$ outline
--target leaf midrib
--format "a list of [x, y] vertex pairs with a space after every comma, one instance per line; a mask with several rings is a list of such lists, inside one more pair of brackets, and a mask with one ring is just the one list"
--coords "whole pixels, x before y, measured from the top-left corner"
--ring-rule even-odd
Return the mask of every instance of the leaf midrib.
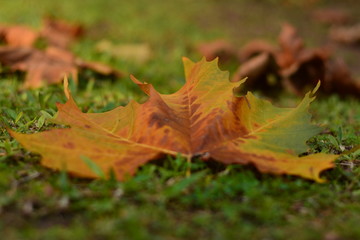
[[[109, 135], [111, 135], [113, 138], [121, 140], [130, 144], [134, 144], [138, 146], [150, 149], [157, 151], [162, 152], [173, 155], [177, 155], [178, 153], [179, 152], [172, 151], [167, 149], [161, 148], [151, 145], [140, 143], [136, 142], [126, 138], [116, 135], [112, 132], [86, 117], [86, 113], [84, 113], [79, 110], [81, 118], [89, 122], [94, 125], [99, 129], [109, 134], [107, 135], [97, 134], [103, 137], [110, 137]], [[71, 117], [71, 114], [68, 112], [63, 111], [63, 113], [64, 113]], [[187, 157], [188, 157], [188, 154], [179, 153], [181, 154]], [[85, 131], [85, 129], [80, 127], [79, 130], [84, 131]], [[98, 133], [94, 133], [92, 134], [96, 134]]]

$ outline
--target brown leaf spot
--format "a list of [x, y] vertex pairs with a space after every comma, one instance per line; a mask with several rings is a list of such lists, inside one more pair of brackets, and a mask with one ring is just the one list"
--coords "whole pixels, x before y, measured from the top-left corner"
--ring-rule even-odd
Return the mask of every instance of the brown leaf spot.
[[164, 135], [161, 139], [159, 143], [161, 145], [165, 145], [167, 143], [169, 138], [168, 135]]
[[286, 149], [285, 151], [289, 154], [295, 154], [295, 151], [291, 149]]
[[150, 127], [154, 126], [154, 125], [159, 128], [160, 128], [165, 125], [163, 117], [156, 113], [152, 113], [149, 119], [149, 123], [148, 123]]
[[63, 143], [63, 147], [69, 149], [74, 149], [75, 147], [74, 143], [70, 142], [68, 142], [64, 144]]
[[140, 136], [137, 140], [137, 142], [142, 143], [146, 142], [147, 138], [144, 136]]

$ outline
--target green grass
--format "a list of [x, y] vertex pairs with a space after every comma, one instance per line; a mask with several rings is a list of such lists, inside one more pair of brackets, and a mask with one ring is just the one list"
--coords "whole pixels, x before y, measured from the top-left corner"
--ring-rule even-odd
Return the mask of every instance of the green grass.
[[[190, 166], [192, 173], [190, 177], [185, 177], [189, 165], [179, 156], [145, 164], [133, 178], [123, 182], [112, 180], [86, 180], [69, 176], [64, 172], [56, 172], [40, 166], [40, 157], [25, 150], [1, 127], [0, 134], [0, 232], [6, 239], [216, 239], [360, 239], [358, 224], [360, 220], [360, 150], [343, 156], [337, 161], [336, 168], [323, 173], [323, 177], [328, 179], [328, 183], [320, 184], [294, 177], [261, 174], [250, 166], [226, 166], [213, 162], [203, 162], [195, 158]], [[223, 24], [218, 20], [221, 4], [214, 1], [199, 1], [179, 0], [170, 2], [141, 0], [123, 3], [114, 0], [60, 1], [56, 2], [43, 0], [23, 1], [4, 1], [0, 10], [0, 22], [21, 23], [38, 28], [43, 14], [52, 13], [62, 18], [85, 23], [89, 28], [89, 37], [74, 45], [74, 51], [83, 58], [102, 61], [154, 84], [163, 93], [173, 92], [181, 86], [184, 81], [181, 57], [186, 56], [198, 61], [200, 57], [193, 49], [193, 45], [202, 41], [222, 37], [241, 43], [257, 36], [261, 21], [252, 18], [248, 11], [244, 13], [247, 24], [242, 25], [243, 37], [235, 40], [231, 38], [234, 26]], [[36, 90], [22, 90], [23, 76], [2, 74], [0, 81], [0, 121], [7, 124], [16, 131], [30, 133], [57, 127], [46, 120], [56, 113], [55, 103], [66, 101], [61, 85], [51, 86]], [[360, 102], [356, 99], [320, 96], [311, 106], [314, 122], [323, 125], [324, 132], [308, 140], [309, 153], [320, 152], [341, 154], [360, 143]], [[102, 112], [127, 103], [131, 98], [142, 102], [146, 98], [127, 77], [113, 81], [106, 79], [97, 80], [93, 75], [87, 73], [82, 75], [79, 86], [71, 85], [74, 97], [84, 112]], [[148, 63], [141, 65], [112, 58], [105, 54], [99, 54], [94, 49], [96, 42], [104, 38], [119, 43], [150, 43], [154, 56]], [[252, 6], [255, 12], [271, 7], [282, 13], [271, 26], [270, 30], [263, 29], [262, 36], [275, 40], [279, 25], [298, 5], [284, 5], [268, 1], [258, 4], [241, 1], [237, 3], [226, 1], [226, 9], [237, 4], [239, 8]], [[300, 99], [293, 96], [283, 95], [274, 103], [281, 106], [295, 105]], [[306, 35], [305, 39], [316, 42], [319, 37]], [[303, 15], [293, 19], [301, 26]], [[315, 24], [314, 29], [322, 28]]]

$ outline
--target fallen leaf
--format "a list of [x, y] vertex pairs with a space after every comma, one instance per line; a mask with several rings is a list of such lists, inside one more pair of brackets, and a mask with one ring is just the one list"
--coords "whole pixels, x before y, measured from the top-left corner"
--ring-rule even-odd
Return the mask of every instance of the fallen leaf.
[[58, 113], [54, 122], [70, 126], [70, 128], [53, 130], [32, 134], [22, 134], [10, 131], [12, 135], [27, 149], [42, 155], [42, 164], [52, 169], [64, 169], [76, 175], [93, 178], [97, 176], [82, 159], [90, 159], [103, 173], [108, 174], [111, 168], [119, 180], [126, 179], [126, 176], [134, 174], [140, 166], [165, 154], [175, 155], [179, 154], [189, 160], [197, 156], [205, 160], [210, 158], [226, 164], [253, 164], [262, 172], [266, 173], [295, 175], [321, 182], [320, 172], [333, 166], [333, 161], [338, 156], [320, 153], [301, 157], [297, 156], [307, 150], [305, 140], [319, 132], [319, 127], [310, 124], [309, 104], [314, 100], [313, 94], [316, 90], [308, 93], [296, 108], [279, 108], [272, 106], [270, 102], [258, 98], [249, 92], [246, 96], [238, 97], [232, 92], [240, 83], [228, 82], [228, 73], [218, 70], [217, 61], [208, 62], [204, 59], [196, 63], [184, 58], [186, 84], [175, 93], [166, 95], [158, 93], [151, 84], [142, 83], [132, 76], [132, 80], [150, 97], [145, 103], [141, 104], [131, 101], [126, 107], [119, 107], [106, 113], [82, 113], [73, 100], [65, 84], [65, 92], [69, 99], [65, 104], [58, 104]]
[[110, 66], [99, 62], [91, 61], [84, 61], [80, 59], [77, 59], [76, 62], [75, 61], [77, 67], [81, 69], [88, 69], [92, 71], [101, 75], [110, 76], [114, 76], [120, 78], [124, 76], [124, 73]]
[[48, 45], [59, 48], [68, 49], [71, 43], [75, 40], [81, 37], [84, 33], [83, 27], [79, 24], [75, 24], [64, 21], [65, 20], [56, 19], [49, 17], [45, 17], [43, 20], [43, 26], [41, 32], [40, 31], [41, 36], [47, 40]]
[[[273, 55], [267, 52], [264, 52], [254, 57], [253, 57], [240, 66], [233, 75], [231, 82], [237, 82], [244, 78], [248, 78], [251, 80], [247, 82], [247, 90], [263, 90], [265, 91], [271, 89], [269, 88], [276, 89], [281, 89], [280, 81], [278, 81], [279, 78], [278, 67], [275, 60]], [[275, 78], [274, 81], [269, 81], [269, 78]]]
[[284, 24], [280, 33], [279, 37], [279, 41], [280, 49], [275, 56], [278, 64], [280, 68], [286, 68], [292, 65], [297, 59], [301, 53], [304, 47], [304, 43], [303, 41], [298, 35], [297, 31], [292, 25], [288, 24]]
[[43, 51], [32, 48], [24, 47], [18, 47], [2, 46], [0, 49], [0, 63], [15, 71], [21, 71], [26, 72], [24, 87], [29, 88], [37, 88], [42, 86], [45, 84], [52, 84], [61, 82], [64, 76], [71, 76], [76, 82], [78, 73], [82, 69], [89, 69], [103, 75], [110, 75], [114, 74], [118, 77], [122, 76], [122, 73], [115, 69], [103, 64], [95, 62], [87, 62], [75, 57], [71, 52], [58, 48], [51, 47]]
[[314, 19], [322, 23], [328, 24], [332, 24], [341, 25], [349, 23], [352, 20], [350, 15], [349, 12], [343, 9], [335, 8], [324, 8], [322, 9], [318, 9], [313, 12], [312, 15]]
[[330, 38], [334, 41], [344, 44], [350, 45], [355, 44], [360, 44], [360, 24], [356, 24], [356, 25], [344, 27], [335, 27], [330, 30]]
[[84, 32], [82, 25], [69, 23], [63, 20], [56, 19], [49, 17], [45, 17], [43, 20], [43, 26], [41, 31], [37, 31], [29, 27], [20, 25], [8, 26], [0, 26], [0, 37], [7, 45], [11, 46], [28, 47], [32, 47], [36, 41], [41, 37], [45, 39], [48, 46], [61, 48], [68, 49], [70, 44], [75, 40], [82, 36]]
[[[24, 87], [29, 88], [37, 88], [47, 84], [52, 84], [61, 82], [64, 76], [71, 76], [76, 82], [78, 73], [85, 69], [89, 69], [94, 72], [103, 75], [111, 75], [117, 77], [122, 77], [123, 73], [105, 64], [97, 62], [91, 62], [83, 60], [77, 57], [68, 49], [73, 41], [82, 36], [83, 32], [83, 27], [76, 24], [72, 24], [62, 20], [46, 17], [43, 21], [43, 27], [40, 32], [33, 30], [29, 27], [17, 25], [18, 26], [0, 26], [0, 38], [6, 45], [0, 47], [0, 63], [14, 71], [21, 71], [26, 72], [26, 77]], [[47, 47], [43, 51], [34, 47], [35, 43], [39, 38], [43, 38]]]
[[35, 42], [38, 39], [39, 35], [36, 31], [28, 27], [24, 26], [0, 26], [0, 39], [8, 45], [10, 46], [31, 47]]
[[326, 79], [324, 88], [324, 92], [330, 93], [334, 92], [335, 89], [337, 93], [343, 95], [350, 95], [360, 97], [360, 81], [355, 79], [351, 76], [350, 71], [347, 66], [343, 60], [338, 58], [339, 59], [333, 59], [327, 62], [326, 67], [326, 74], [325, 79]]
[[54, 55], [50, 52], [45, 52], [35, 49], [31, 48], [19, 47], [12, 47], [4, 46], [0, 48], [0, 60], [1, 64], [8, 66], [13, 70], [23, 71], [26, 72], [26, 76], [25, 80], [24, 87], [37, 88], [42, 86], [45, 82], [50, 84], [59, 82], [67, 75], [71, 76], [76, 80], [77, 73], [77, 69], [72, 60], [61, 58], [57, 55]]
[[143, 64], [148, 61], [151, 57], [152, 53], [149, 45], [144, 43], [138, 44], [118, 44], [116, 45], [106, 40], [101, 40], [96, 46], [97, 51], [101, 52], [106, 53], [116, 58], [122, 59], [123, 60], [135, 62], [141, 64]]
[[240, 65], [232, 77], [232, 81], [238, 81], [244, 77], [248, 77], [247, 90], [261, 90], [268, 95], [273, 95], [282, 88], [292, 93], [300, 96], [311, 89], [319, 80], [323, 82], [318, 92], [328, 94], [336, 93], [343, 96], [351, 95], [358, 98], [360, 97], [360, 82], [352, 77], [349, 69], [346, 65], [343, 60], [334, 57], [331, 50], [326, 47], [320, 47], [312, 49], [306, 48], [304, 42], [297, 32], [296, 28], [289, 24], [284, 24], [279, 37], [279, 48], [273, 47], [269, 44], [260, 40], [255, 40], [249, 43], [239, 50]]
[[271, 61], [270, 59], [270, 55], [266, 53], [261, 53], [261, 54], [252, 58], [248, 61], [241, 65], [240, 67], [234, 75], [235, 76], [232, 81], [235, 82], [240, 81], [246, 77], [253, 79], [255, 79], [259, 78], [259, 75], [265, 72], [267, 72], [267, 69]]
[[288, 91], [301, 96], [304, 92], [309, 90], [313, 86], [320, 80], [324, 82], [321, 87], [321, 91], [327, 85], [326, 76], [326, 67], [327, 57], [326, 50], [316, 49], [318, 50], [305, 50], [300, 52], [297, 57], [294, 56], [292, 63], [286, 67], [279, 69], [279, 73], [283, 79], [283, 85]]
[[213, 60], [218, 57], [221, 62], [223, 63], [229, 61], [235, 60], [238, 58], [237, 55], [237, 51], [232, 44], [224, 40], [215, 40], [215, 41], [207, 43], [200, 44], [197, 48], [201, 55], [204, 56], [209, 61]]
[[242, 47], [239, 51], [238, 55], [241, 62], [245, 62], [245, 61], [262, 53], [273, 53], [277, 50], [276, 49], [274, 46], [267, 42], [262, 40], [253, 40]]
[[[349, 70], [346, 66], [345, 63], [340, 60], [336, 60], [332, 55], [330, 50], [326, 48], [306, 49], [302, 40], [293, 26], [286, 24], [283, 28], [279, 38], [280, 46], [281, 46], [280, 50], [275, 56], [279, 69], [279, 73], [283, 79], [283, 86], [289, 91], [298, 95], [302, 95], [306, 91], [307, 91], [320, 80], [322, 81], [321, 92], [328, 94], [336, 93], [343, 96], [348, 95], [352, 95], [356, 97], [360, 97], [360, 89], [359, 82], [352, 78]], [[339, 62], [342, 62], [341, 66]]]
[[47, 47], [44, 52], [47, 53], [47, 54], [62, 60], [65, 61], [69, 62], [74, 61], [75, 57], [75, 55], [71, 52], [70, 51], [55, 47]]

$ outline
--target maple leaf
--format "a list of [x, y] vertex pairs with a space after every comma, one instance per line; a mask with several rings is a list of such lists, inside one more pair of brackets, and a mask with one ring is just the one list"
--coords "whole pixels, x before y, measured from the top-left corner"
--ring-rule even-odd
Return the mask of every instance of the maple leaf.
[[69, 23], [63, 20], [57, 19], [50, 17], [45, 17], [43, 20], [43, 26], [41, 32], [41, 36], [46, 39], [49, 45], [54, 46], [60, 48], [67, 49], [72, 42], [78, 38], [79, 38], [84, 34], [84, 30], [82, 26], [78, 24]]
[[360, 43], [360, 23], [358, 23], [358, 24], [350, 26], [339, 27], [335, 27], [331, 29], [330, 33], [330, 37], [332, 40], [342, 44], [349, 45], [359, 45]]
[[319, 132], [319, 127], [310, 124], [310, 115], [307, 110], [314, 98], [312, 94], [316, 91], [309, 92], [296, 108], [279, 108], [272, 106], [270, 102], [258, 98], [249, 92], [246, 96], [238, 97], [232, 92], [239, 84], [228, 81], [228, 73], [219, 70], [216, 60], [208, 62], [204, 59], [196, 63], [184, 58], [186, 82], [182, 88], [175, 93], [166, 95], [158, 93], [151, 84], [143, 83], [132, 77], [133, 81], [150, 97], [143, 105], [133, 101], [124, 107], [119, 107], [104, 113], [82, 113], [75, 103], [65, 85], [65, 92], [69, 100], [64, 104], [58, 104], [58, 113], [54, 121], [60, 124], [68, 125], [72, 128], [52, 130], [33, 134], [22, 134], [11, 131], [12, 135], [27, 149], [42, 155], [42, 164], [53, 169], [65, 169], [76, 175], [86, 177], [97, 177], [82, 159], [91, 159], [105, 174], [113, 169], [118, 179], [122, 180], [128, 175], [133, 175], [141, 165], [164, 154], [176, 155], [180, 154], [188, 159], [198, 156], [205, 160], [210, 158], [226, 164], [254, 164], [261, 172], [296, 175], [321, 182], [320, 172], [333, 166], [333, 161], [338, 156], [320, 153], [301, 157], [297, 155], [307, 150], [305, 140]]
[[333, 25], [342, 25], [350, 23], [353, 20], [352, 17], [348, 11], [344, 9], [334, 8], [322, 8], [316, 10], [312, 12], [312, 17], [316, 20], [322, 23]]
[[33, 45], [39, 36], [39, 33], [32, 29], [26, 26], [19, 26], [15, 25], [17, 26], [0, 26], [0, 39], [10, 46], [16, 46], [29, 47]]
[[77, 79], [77, 71], [76, 66], [72, 63], [73, 56], [66, 53], [61, 54], [54, 54], [50, 52], [44, 52], [36, 49], [25, 47], [11, 47], [5, 46], [0, 48], [0, 62], [5, 65], [10, 66], [10, 70], [27, 71], [24, 87], [32, 87], [34, 88], [42, 86], [44, 81], [47, 81], [49, 83], [55, 83], [60, 81], [66, 75], [71, 75], [73, 79]]
[[[324, 47], [320, 47], [312, 49], [306, 48], [303, 39], [299, 36], [296, 28], [289, 24], [283, 24], [282, 29], [279, 35], [279, 47], [276, 47], [265, 41], [259, 40], [254, 40], [238, 49], [231, 44], [223, 40], [219, 40], [205, 44], [200, 45], [197, 50], [209, 60], [219, 57], [220, 63], [224, 63], [228, 61], [241, 63], [233, 75], [231, 81], [236, 82], [246, 77], [250, 78], [245, 88], [248, 90], [261, 90], [268, 95], [272, 95], [282, 88], [294, 94], [301, 96], [305, 93], [320, 80], [323, 82], [318, 92], [329, 94], [336, 93], [343, 96], [351, 95], [358, 98], [360, 97], [360, 82], [352, 77], [349, 69], [342, 60], [333, 56], [329, 48]], [[360, 39], [360, 27], [353, 27], [347, 34], [343, 31], [340, 31], [335, 35], [356, 41]]]
[[65, 21], [48, 17], [43, 17], [43, 25], [41, 31], [37, 31], [29, 27], [20, 25], [4, 26], [0, 26], [0, 39], [10, 46], [32, 47], [38, 38], [43, 38], [48, 46], [61, 48], [64, 49], [68, 49], [71, 43], [76, 39], [82, 36], [84, 32], [83, 27], [77, 24], [69, 23]]
[[44, 51], [27, 47], [22, 47], [2, 46], [0, 49], [0, 63], [10, 67], [11, 70], [23, 71], [27, 73], [24, 85], [27, 88], [37, 88], [43, 86], [45, 83], [52, 84], [61, 82], [65, 75], [71, 75], [76, 82], [78, 73], [81, 69], [89, 69], [104, 75], [114, 75], [119, 77], [123, 76], [121, 72], [106, 65], [96, 62], [87, 62], [75, 57], [71, 52], [55, 47], [49, 47]]
[[[249, 89], [259, 89], [264, 90], [274, 89], [276, 90], [282, 87], [294, 94], [301, 95], [320, 80], [323, 82], [319, 92], [328, 94], [337, 93], [344, 96], [348, 95], [352, 95], [356, 97], [360, 97], [360, 82], [352, 77], [348, 68], [343, 61], [332, 56], [328, 48], [319, 48], [311, 49], [305, 48], [304, 42], [297, 32], [296, 28], [289, 24], [284, 24], [281, 32], [279, 36], [279, 49], [272, 48], [262, 42], [256, 41], [250, 43], [240, 50], [239, 54], [244, 62], [240, 66], [234, 75], [231, 81], [238, 81], [243, 78], [249, 76]], [[270, 75], [279, 81], [268, 81]]]
[[265, 52], [266, 53], [270, 53], [274, 54], [276, 52], [276, 48], [274, 46], [267, 42], [262, 40], [253, 40], [246, 44], [238, 51], [239, 59], [243, 62], [250, 59], [251, 58]]
[[[109, 75], [117, 77], [122, 77], [123, 73], [107, 65], [97, 62], [93, 62], [85, 61], [77, 57], [68, 49], [73, 41], [78, 38], [83, 34], [83, 28], [79, 25], [71, 24], [61, 20], [50, 18], [44, 18], [43, 29], [39, 32], [28, 27], [19, 25], [11, 26], [0, 26], [0, 40], [2, 40], [8, 45], [4, 46], [0, 46], [0, 63], [15, 71], [22, 71], [26, 72], [26, 77], [24, 85], [25, 88], [37, 88], [47, 84], [60, 83], [65, 75], [70, 76], [76, 81], [79, 72], [84, 69], [89, 69], [96, 73], [103, 75]], [[38, 38], [43, 38], [48, 46], [43, 50], [37, 49], [33, 46]]]
[[203, 43], [198, 46], [197, 45], [197, 49], [203, 57], [204, 56], [209, 61], [213, 60], [218, 57], [222, 64], [223, 63], [230, 61], [236, 61], [238, 58], [237, 53], [237, 49], [231, 44], [225, 40], [215, 40], [215, 41], [207, 43]]

